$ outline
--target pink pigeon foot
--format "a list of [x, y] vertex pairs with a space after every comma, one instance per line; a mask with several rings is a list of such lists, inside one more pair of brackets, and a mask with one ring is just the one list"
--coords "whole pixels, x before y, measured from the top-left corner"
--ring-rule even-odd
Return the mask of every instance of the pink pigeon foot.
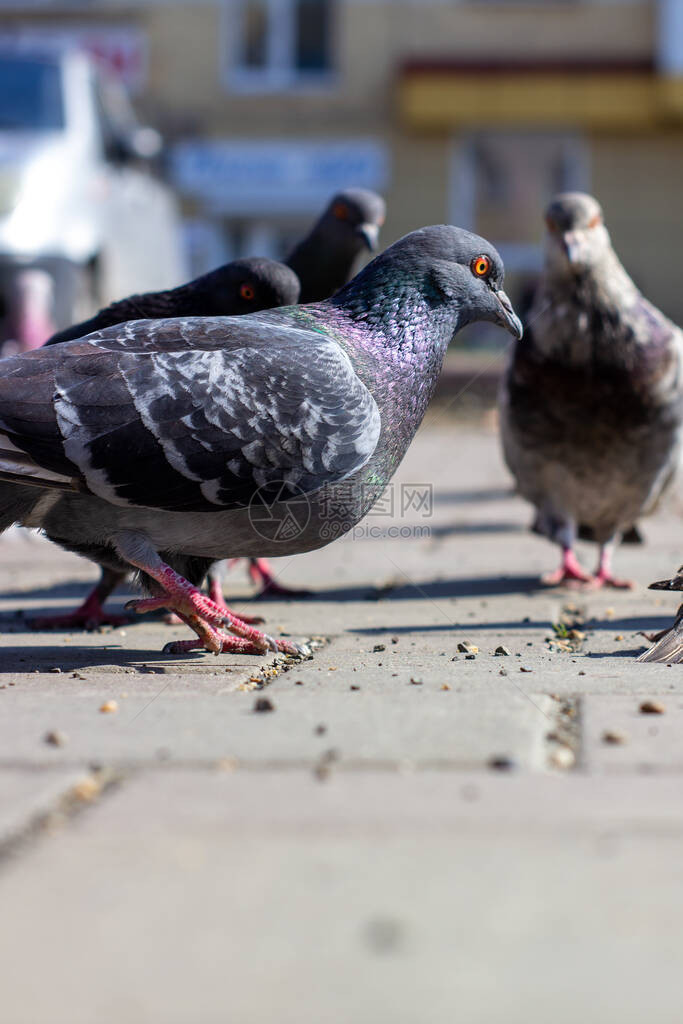
[[[129, 602], [126, 608], [139, 613], [155, 610], [162, 606], [174, 611], [197, 633], [198, 641], [191, 641], [192, 647], [185, 646], [179, 649], [173, 642], [164, 649], [171, 653], [176, 653], [180, 650], [203, 648], [216, 653], [227, 650], [245, 653], [263, 654], [270, 650], [293, 654], [302, 653], [302, 648], [288, 641], [276, 639], [254, 628], [225, 607], [221, 607], [159, 559], [152, 564], [143, 564], [137, 558], [135, 564], [155, 580], [162, 590], [162, 594], [153, 598]], [[225, 626], [245, 643], [235, 645], [234, 638], [219, 631], [221, 626]]]
[[618, 578], [613, 575], [611, 564], [612, 562], [612, 544], [603, 546], [600, 555], [600, 559], [599, 566], [590, 586], [595, 589], [599, 589], [604, 587], [616, 589], [633, 589], [635, 585], [633, 581]]
[[286, 587], [278, 583], [267, 559], [261, 558], [253, 558], [249, 560], [248, 572], [253, 582], [262, 586], [255, 596], [255, 600], [273, 597], [281, 597], [286, 599], [306, 597], [310, 596], [311, 592], [305, 589], [297, 589]]
[[547, 586], [558, 586], [565, 584], [572, 586], [591, 583], [593, 578], [590, 574], [583, 569], [571, 548], [564, 548], [561, 566], [556, 571], [541, 576], [541, 582]]
[[128, 625], [131, 621], [130, 616], [116, 615], [106, 612], [103, 607], [98, 584], [79, 607], [70, 613], [39, 617], [32, 619], [30, 625], [36, 629], [60, 629], [64, 630], [79, 629], [93, 630], [103, 625], [108, 625], [116, 627]]

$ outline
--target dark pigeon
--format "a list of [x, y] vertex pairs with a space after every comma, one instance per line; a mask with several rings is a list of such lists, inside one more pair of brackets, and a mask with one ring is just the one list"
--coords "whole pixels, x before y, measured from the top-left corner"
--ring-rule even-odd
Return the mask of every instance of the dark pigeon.
[[236, 316], [284, 305], [292, 305], [299, 301], [300, 285], [295, 273], [287, 265], [263, 258], [235, 260], [174, 289], [130, 296], [107, 306], [90, 319], [67, 328], [53, 335], [45, 344], [51, 345], [81, 338], [94, 332], [129, 321], [144, 319], [158, 319], [189, 316]]
[[79, 340], [0, 360], [0, 532], [14, 523], [37, 528], [69, 550], [95, 552], [99, 562], [121, 573], [135, 568], [151, 597], [134, 603], [138, 613], [165, 607], [177, 612], [198, 637], [169, 647], [174, 652], [199, 648], [246, 653], [299, 650], [292, 642], [269, 638], [196, 589], [212, 562], [226, 557], [288, 555], [319, 548], [358, 522], [375, 503], [400, 463], [426, 411], [449, 342], [461, 327], [478, 320], [494, 321], [520, 338], [522, 328], [503, 290], [503, 263], [485, 239], [443, 224], [413, 232], [390, 247], [329, 301], [231, 318], [195, 318], [128, 322]]
[[[545, 269], [530, 317], [529, 339], [514, 347], [501, 392], [501, 432], [505, 457], [521, 495], [536, 507], [535, 529], [562, 547], [562, 568], [543, 579], [547, 583], [629, 586], [611, 573], [611, 553], [615, 540], [653, 507], [671, 479], [677, 463], [683, 410], [680, 379], [683, 336], [680, 330], [644, 298], [625, 271], [611, 245], [597, 200], [579, 192], [559, 195], [548, 207]], [[578, 563], [573, 551], [578, 524], [590, 530], [601, 551], [598, 569], [592, 578]]]
[[317, 302], [328, 298], [352, 278], [361, 253], [377, 250], [379, 230], [385, 220], [385, 201], [374, 191], [357, 188], [345, 190], [335, 195], [305, 238], [296, 246], [286, 259], [286, 263], [295, 271], [301, 283], [301, 303]]

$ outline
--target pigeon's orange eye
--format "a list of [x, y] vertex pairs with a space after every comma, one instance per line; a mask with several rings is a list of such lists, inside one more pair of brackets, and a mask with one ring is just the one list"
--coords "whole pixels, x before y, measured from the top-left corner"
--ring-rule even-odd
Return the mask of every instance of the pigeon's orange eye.
[[347, 206], [343, 203], [336, 203], [333, 207], [333, 215], [336, 219], [341, 220], [347, 220], [349, 217], [349, 210]]
[[491, 266], [490, 259], [485, 255], [480, 255], [473, 260], [471, 265], [473, 273], [478, 277], [484, 277], [489, 273]]
[[241, 297], [248, 301], [253, 300], [255, 296], [255, 292], [254, 287], [246, 283], [241, 285], [240, 289], [240, 293]]
[[588, 224], [589, 228], [594, 228], [602, 223], [602, 218], [600, 214], [595, 214]]

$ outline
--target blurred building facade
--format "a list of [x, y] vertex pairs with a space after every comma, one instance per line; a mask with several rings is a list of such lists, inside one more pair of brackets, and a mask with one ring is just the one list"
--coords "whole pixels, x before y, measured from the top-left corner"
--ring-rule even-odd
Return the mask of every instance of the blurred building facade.
[[3, 37], [48, 36], [77, 39], [116, 67], [134, 90], [138, 107], [167, 136], [169, 172], [183, 198], [188, 242], [196, 271], [243, 252], [278, 254], [302, 231], [334, 188], [354, 184], [379, 189], [389, 201], [384, 243], [420, 225], [450, 220], [486, 235], [501, 248], [517, 297], [541, 265], [542, 209], [552, 192], [565, 188], [590, 189], [602, 200], [615, 243], [631, 273], [650, 298], [683, 323], [678, 247], [683, 231], [683, 0], [182, 0], [137, 0], [134, 7], [119, 0], [0, 2]]

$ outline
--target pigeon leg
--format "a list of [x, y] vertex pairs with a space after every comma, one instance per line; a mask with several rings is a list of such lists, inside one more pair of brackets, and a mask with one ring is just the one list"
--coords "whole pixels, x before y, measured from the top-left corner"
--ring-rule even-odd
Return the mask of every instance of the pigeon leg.
[[286, 587], [278, 583], [267, 559], [261, 558], [250, 558], [248, 568], [249, 575], [253, 582], [261, 585], [260, 591], [255, 595], [256, 599], [272, 597], [293, 598], [310, 596], [311, 592], [305, 589], [295, 589]]
[[126, 606], [130, 609], [143, 612], [158, 608], [160, 599], [166, 597], [165, 606], [175, 612], [195, 630], [204, 648], [216, 652], [219, 637], [221, 644], [233, 638], [225, 637], [213, 628], [225, 625], [234, 634], [251, 644], [253, 649], [252, 653], [264, 653], [270, 650], [286, 653], [301, 653], [301, 648], [289, 641], [277, 640], [247, 624], [228, 609], [219, 607], [196, 587], [165, 563], [143, 535], [129, 531], [124, 531], [115, 536], [115, 544], [122, 556], [132, 565], [146, 573], [162, 591], [153, 598], [139, 602], [131, 602]]
[[[208, 583], [208, 596], [218, 607], [227, 608], [222, 589], [222, 580], [221, 573], [213, 570], [208, 573], [207, 579]], [[252, 616], [240, 615], [241, 621], [251, 624], [260, 624], [265, 621], [263, 617], [259, 616]]]
[[598, 589], [602, 587], [609, 587], [617, 589], [633, 589], [634, 585], [633, 581], [618, 578], [613, 575], [612, 568], [612, 559], [614, 548], [614, 542], [608, 542], [601, 547], [600, 551], [599, 566], [594, 578], [591, 583], [591, 587]]
[[122, 626], [130, 623], [130, 616], [113, 615], [104, 611], [103, 604], [115, 588], [125, 580], [125, 574], [102, 566], [100, 580], [78, 608], [66, 614], [38, 617], [31, 620], [31, 625], [37, 629], [68, 629], [76, 628], [93, 629], [101, 625]]
[[575, 585], [579, 583], [591, 583], [592, 577], [581, 566], [578, 561], [571, 546], [563, 546], [563, 550], [561, 566], [556, 571], [544, 575], [541, 579], [542, 583], [548, 586], [558, 586], [566, 583]]

